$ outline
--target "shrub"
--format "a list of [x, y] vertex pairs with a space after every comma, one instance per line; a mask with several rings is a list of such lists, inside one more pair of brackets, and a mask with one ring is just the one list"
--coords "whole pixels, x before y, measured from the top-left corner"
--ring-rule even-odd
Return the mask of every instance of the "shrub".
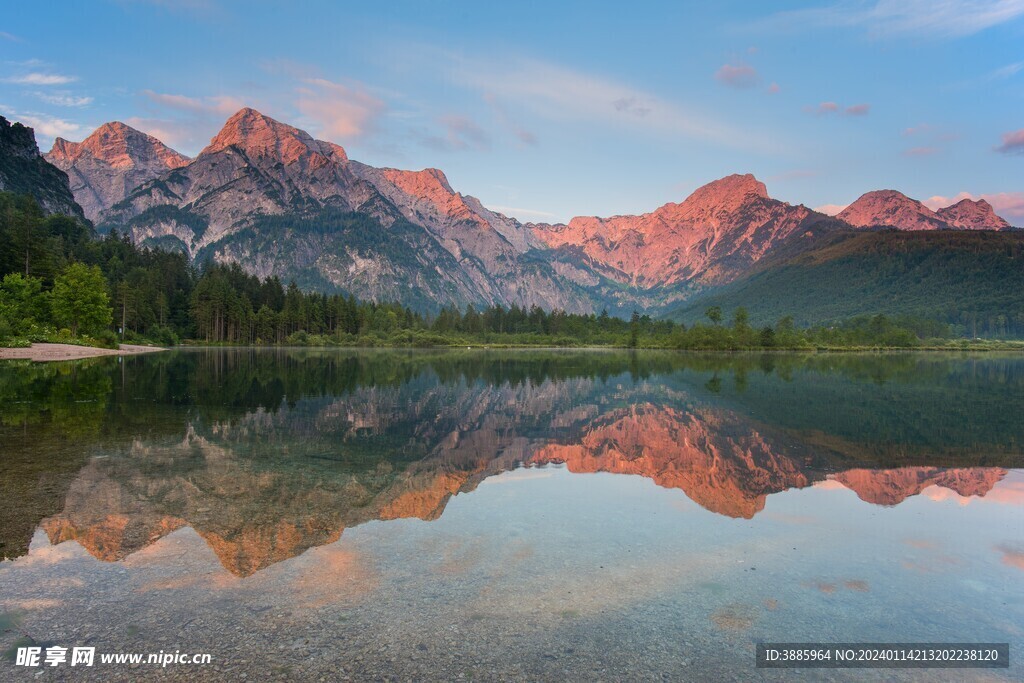
[[105, 348], [117, 349], [119, 345], [118, 335], [111, 330], [107, 329], [108, 330], [103, 330], [96, 334], [95, 341], [101, 346]]
[[157, 325], [151, 329], [149, 336], [151, 340], [163, 346], [174, 346], [179, 344], [180, 340], [177, 334], [170, 327]]

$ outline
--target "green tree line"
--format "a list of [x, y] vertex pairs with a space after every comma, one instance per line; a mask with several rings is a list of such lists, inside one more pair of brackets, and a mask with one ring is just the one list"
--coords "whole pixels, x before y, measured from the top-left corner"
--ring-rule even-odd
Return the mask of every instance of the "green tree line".
[[852, 319], [825, 327], [800, 328], [787, 315], [772, 325], [754, 327], [744, 307], [734, 309], [729, 320], [718, 306], [706, 310], [706, 321], [688, 325], [634, 313], [629, 321], [602, 313], [584, 314], [500, 305], [417, 311], [401, 304], [360, 301], [351, 295], [304, 292], [293, 282], [286, 285], [275, 277], [262, 279], [234, 264], [193, 267], [185, 254], [135, 246], [115, 231], [100, 240], [89, 225], [65, 216], [44, 216], [33, 198], [0, 192], [0, 339], [8, 344], [35, 341], [80, 341], [110, 345], [122, 341], [151, 341], [168, 346], [186, 338], [206, 343], [308, 345], [408, 346], [474, 345], [601, 346], [726, 350], [831, 347], [911, 347], [950, 337], [949, 325], [918, 318], [877, 316]]

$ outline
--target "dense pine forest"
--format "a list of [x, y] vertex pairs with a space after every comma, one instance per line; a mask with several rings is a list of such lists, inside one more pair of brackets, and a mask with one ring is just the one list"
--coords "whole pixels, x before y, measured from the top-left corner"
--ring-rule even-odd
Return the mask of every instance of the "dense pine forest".
[[842, 231], [826, 237], [810, 249], [794, 255], [782, 253], [763, 262], [751, 274], [696, 301], [686, 303], [671, 316], [684, 323], [702, 319], [709, 305], [730, 309], [741, 305], [747, 307], [754, 324], [766, 324], [790, 314], [800, 326], [842, 321], [867, 311], [876, 314], [932, 319], [949, 325], [954, 336], [996, 338], [1024, 338], [1024, 231], [969, 231], [955, 230], [915, 231], [886, 230], [882, 231]]
[[705, 308], [699, 321], [688, 325], [634, 313], [629, 321], [603, 313], [588, 315], [500, 306], [415, 311], [399, 304], [357, 301], [353, 296], [302, 291], [294, 282], [286, 284], [275, 278], [261, 279], [242, 270], [237, 264], [192, 266], [184, 253], [137, 247], [115, 230], [101, 239], [81, 220], [59, 215], [45, 216], [32, 197], [0, 192], [0, 345], [26, 345], [34, 341], [56, 341], [111, 346], [123, 341], [171, 345], [186, 341], [210, 344], [404, 346], [501, 345], [516, 346], [603, 346], [701, 349], [904, 347], [947, 344], [952, 332], [948, 323], [920, 316], [860, 316], [816, 326], [798, 325], [790, 314], [754, 326], [745, 306]]

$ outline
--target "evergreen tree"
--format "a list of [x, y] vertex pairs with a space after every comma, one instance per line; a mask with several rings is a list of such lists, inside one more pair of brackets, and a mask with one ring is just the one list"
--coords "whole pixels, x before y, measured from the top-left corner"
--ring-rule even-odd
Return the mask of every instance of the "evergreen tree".
[[73, 263], [66, 268], [63, 274], [55, 278], [51, 303], [54, 319], [58, 324], [69, 328], [73, 336], [80, 332], [91, 335], [97, 334], [112, 323], [112, 311], [104, 277], [98, 266], [89, 266], [79, 263]]

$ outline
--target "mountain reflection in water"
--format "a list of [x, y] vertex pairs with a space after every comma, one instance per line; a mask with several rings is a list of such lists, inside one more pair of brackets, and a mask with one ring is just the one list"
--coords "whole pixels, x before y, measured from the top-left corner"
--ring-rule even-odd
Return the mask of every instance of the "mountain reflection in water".
[[0, 399], [6, 400], [0, 435], [14, 465], [2, 474], [4, 552], [8, 557], [23, 554], [37, 525], [53, 544], [74, 540], [102, 561], [119, 561], [184, 526], [196, 530], [231, 574], [245, 576], [339, 539], [344, 530], [373, 520], [440, 518], [451, 496], [472, 491], [485, 479], [521, 467], [563, 466], [570, 472], [640, 475], [665, 488], [680, 490], [706, 510], [732, 518], [753, 519], [773, 493], [820, 484], [851, 488], [865, 503], [894, 506], [934, 485], [964, 497], [987, 495], [1011, 468], [1023, 465], [1020, 415], [1024, 414], [1024, 359], [913, 355], [861, 356], [699, 356], [665, 353], [541, 352], [357, 353], [342, 351], [262, 351], [218, 349], [72, 364], [0, 366]]

